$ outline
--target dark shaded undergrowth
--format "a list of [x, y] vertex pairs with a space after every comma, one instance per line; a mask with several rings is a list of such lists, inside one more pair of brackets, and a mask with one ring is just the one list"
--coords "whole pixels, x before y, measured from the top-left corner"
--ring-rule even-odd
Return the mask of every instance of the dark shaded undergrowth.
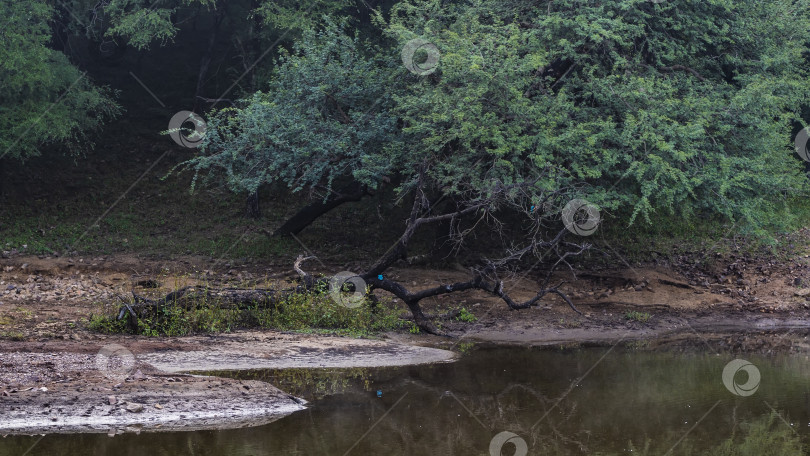
[[173, 302], [133, 321], [127, 318], [118, 319], [119, 315], [117, 309], [110, 309], [104, 313], [91, 316], [88, 325], [91, 330], [106, 333], [129, 333], [150, 336], [182, 336], [196, 334], [230, 332], [243, 329], [270, 329], [307, 332], [322, 332], [355, 336], [369, 336], [377, 333], [413, 326], [410, 322], [400, 319], [401, 310], [391, 303], [383, 301], [373, 305], [366, 300], [355, 307], [348, 307], [337, 302], [325, 293], [312, 292], [291, 295], [281, 300], [273, 307], [256, 305], [243, 308], [238, 308], [215, 299], [199, 299], [190, 306], [186, 303]]

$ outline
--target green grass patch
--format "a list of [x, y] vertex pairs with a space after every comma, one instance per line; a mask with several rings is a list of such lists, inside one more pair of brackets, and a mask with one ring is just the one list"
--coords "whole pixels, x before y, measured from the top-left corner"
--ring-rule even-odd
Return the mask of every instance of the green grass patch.
[[468, 310], [466, 308], [462, 307], [459, 312], [459, 314], [454, 318], [458, 321], [467, 322], [473, 322], [477, 321], [477, 317]]
[[630, 311], [625, 314], [625, 318], [628, 320], [637, 321], [642, 323], [646, 323], [651, 319], [651, 315], [649, 313], [643, 312], [634, 311]]
[[303, 293], [290, 296], [273, 307], [250, 306], [246, 308], [238, 308], [213, 300], [201, 299], [190, 304], [186, 302], [170, 304], [149, 315], [143, 316], [137, 320], [137, 328], [132, 328], [126, 320], [117, 320], [117, 313], [90, 316], [88, 327], [92, 330], [104, 333], [131, 333], [155, 337], [160, 336], [181, 336], [204, 333], [220, 333], [243, 329], [257, 328], [319, 333], [330, 333], [360, 337], [405, 327], [406, 323], [398, 317], [400, 310], [388, 302], [381, 302], [374, 307], [367, 301], [352, 309], [337, 303], [324, 293]]
[[15, 341], [22, 341], [27, 340], [25, 336], [22, 332], [16, 331], [6, 331], [4, 332], [0, 332], [0, 339]]

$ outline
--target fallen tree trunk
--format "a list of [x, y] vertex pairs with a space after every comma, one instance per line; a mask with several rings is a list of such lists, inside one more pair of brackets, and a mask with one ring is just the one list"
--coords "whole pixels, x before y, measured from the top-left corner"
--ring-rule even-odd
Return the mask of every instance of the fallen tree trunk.
[[150, 299], [132, 292], [133, 298], [131, 303], [125, 302], [119, 310], [118, 321], [129, 315], [131, 325], [135, 326], [138, 319], [150, 312], [154, 312], [169, 306], [178, 306], [188, 310], [206, 303], [214, 302], [221, 308], [247, 309], [252, 308], [271, 308], [290, 296], [306, 292], [323, 283], [302, 271], [300, 265], [310, 257], [299, 256], [294, 264], [294, 269], [301, 275], [302, 285], [282, 290], [264, 289], [216, 288], [197, 286], [189, 286], [171, 292], [162, 298]]
[[149, 314], [153, 314], [167, 307], [180, 307], [186, 310], [190, 310], [212, 302], [221, 308], [247, 309], [252, 308], [271, 308], [290, 295], [306, 291], [301, 287], [285, 290], [253, 289], [238, 289], [230, 288], [218, 289], [191, 286], [174, 291], [159, 299], [150, 299], [132, 292], [133, 298], [131, 303], [125, 302], [119, 310], [118, 321], [129, 316], [129, 323], [132, 328], [137, 327], [137, 321]]

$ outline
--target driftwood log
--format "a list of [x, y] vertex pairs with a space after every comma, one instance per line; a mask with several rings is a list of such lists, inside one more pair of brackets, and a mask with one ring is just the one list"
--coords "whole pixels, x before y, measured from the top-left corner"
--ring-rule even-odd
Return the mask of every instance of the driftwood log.
[[323, 280], [316, 280], [311, 275], [304, 273], [300, 264], [311, 257], [299, 256], [294, 265], [294, 269], [298, 272], [302, 279], [301, 285], [282, 290], [264, 289], [216, 288], [201, 286], [189, 286], [171, 292], [162, 298], [150, 299], [132, 292], [132, 301], [124, 303], [119, 310], [118, 319], [122, 319], [129, 315], [131, 325], [135, 325], [138, 319], [148, 313], [153, 313], [167, 306], [179, 306], [189, 310], [203, 302], [216, 302], [219, 307], [240, 309], [257, 308], [270, 308], [292, 295], [304, 293], [311, 290], [317, 286], [327, 283]]

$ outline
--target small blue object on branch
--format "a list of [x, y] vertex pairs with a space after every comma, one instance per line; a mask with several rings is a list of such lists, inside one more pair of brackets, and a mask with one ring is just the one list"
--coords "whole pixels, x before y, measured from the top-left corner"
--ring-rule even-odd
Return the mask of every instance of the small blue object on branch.
[[378, 276], [378, 280], [383, 280], [383, 275], [381, 274], [379, 275]]
[[376, 395], [378, 398], [383, 396], [381, 395], [383, 394], [381, 390], [377, 390], [376, 393]]
[[535, 207], [533, 204], [530, 209], [531, 212], [533, 212], [535, 208]]

